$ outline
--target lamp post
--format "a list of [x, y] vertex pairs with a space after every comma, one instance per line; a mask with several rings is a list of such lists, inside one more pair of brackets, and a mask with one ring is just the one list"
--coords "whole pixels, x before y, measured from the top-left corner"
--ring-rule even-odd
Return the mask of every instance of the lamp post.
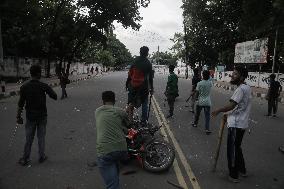
[[272, 74], [276, 73], [275, 72], [275, 65], [276, 57], [277, 45], [278, 35], [278, 31], [279, 27], [277, 27], [276, 30], [275, 39], [274, 48], [273, 61], [272, 70]]

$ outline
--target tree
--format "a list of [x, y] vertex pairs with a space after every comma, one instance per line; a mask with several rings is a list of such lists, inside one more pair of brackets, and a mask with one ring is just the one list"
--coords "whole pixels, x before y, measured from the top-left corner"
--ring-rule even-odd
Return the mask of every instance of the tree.
[[[98, 45], [106, 49], [107, 45], [107, 37], [113, 21], [118, 21], [125, 27], [131, 27], [134, 29], [139, 29], [139, 22], [142, 18], [139, 12], [139, 7], [146, 7], [151, 2], [148, 0], [114, 0], [106, 1], [80, 0], [76, 1], [72, 0], [59, 0], [61, 1], [45, 0], [40, 1], [32, 0], [2, 0], [0, 4], [0, 13], [3, 29], [3, 41], [4, 51], [6, 55], [15, 56], [26, 56], [44, 58], [48, 59], [47, 76], [49, 76], [50, 64], [51, 60], [60, 60], [60, 63], [68, 61], [66, 72], [68, 73], [71, 62], [75, 60], [81, 60], [86, 58], [86, 49], [90, 50], [90, 48]], [[121, 64], [122, 60], [118, 57], [117, 61]], [[127, 52], [122, 53], [127, 55]]]
[[151, 55], [151, 59], [156, 59], [159, 64], [162, 65], [175, 65], [176, 67], [177, 63], [177, 59], [174, 55], [169, 52], [165, 51], [166, 52], [155, 52]]
[[104, 50], [99, 50], [96, 55], [96, 60], [104, 66], [107, 67], [113, 67], [115, 64], [115, 58], [114, 58], [112, 53], [110, 51]]
[[185, 36], [181, 33], [175, 33], [173, 38], [169, 40], [171, 40], [174, 44], [170, 49], [173, 53], [173, 56], [177, 59], [181, 59], [185, 62], [186, 62], [185, 59], [186, 53], [185, 49], [184, 38]]

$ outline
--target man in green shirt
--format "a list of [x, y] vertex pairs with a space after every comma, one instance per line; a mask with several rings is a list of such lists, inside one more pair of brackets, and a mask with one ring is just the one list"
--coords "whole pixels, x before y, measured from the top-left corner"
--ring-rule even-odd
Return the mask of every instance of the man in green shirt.
[[169, 107], [169, 115], [166, 117], [169, 118], [173, 116], [174, 106], [175, 98], [179, 96], [178, 91], [178, 78], [174, 71], [175, 66], [174, 65], [170, 65], [169, 68], [169, 74], [166, 88], [165, 95], [166, 95]]
[[114, 106], [115, 102], [115, 93], [111, 91], [106, 91], [102, 93], [103, 106], [96, 109], [95, 113], [97, 136], [96, 146], [98, 162], [99, 169], [105, 183], [107, 189], [119, 189], [119, 171], [118, 167], [121, 160], [127, 159], [127, 145], [125, 137], [127, 132], [128, 120], [128, 116], [126, 112], [122, 109]]

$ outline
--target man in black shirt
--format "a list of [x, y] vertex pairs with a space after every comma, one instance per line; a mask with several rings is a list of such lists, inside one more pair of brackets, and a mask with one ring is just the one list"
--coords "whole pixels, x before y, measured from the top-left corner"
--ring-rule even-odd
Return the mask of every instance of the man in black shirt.
[[41, 67], [38, 65], [32, 65], [30, 69], [31, 80], [21, 86], [20, 91], [20, 96], [18, 104], [17, 121], [18, 124], [23, 124], [22, 113], [23, 108], [25, 105], [26, 115], [26, 122], [25, 126], [26, 136], [26, 141], [24, 149], [24, 153], [22, 158], [20, 158], [19, 163], [24, 166], [28, 164], [29, 162], [30, 155], [32, 143], [34, 138], [35, 132], [37, 130], [38, 143], [39, 149], [39, 161], [40, 163], [44, 162], [47, 158], [45, 154], [45, 138], [47, 119], [46, 97], [46, 93], [51, 99], [57, 100], [57, 94], [53, 90], [53, 89], [46, 84], [39, 81], [41, 77]]
[[273, 109], [273, 117], [276, 117], [278, 101], [278, 97], [279, 97], [282, 90], [282, 87], [278, 81], [275, 81], [276, 76], [275, 74], [271, 74], [270, 77], [270, 83], [268, 93], [266, 97], [266, 98], [268, 101], [268, 114], [265, 116], [271, 116], [272, 111]]
[[198, 82], [202, 81], [201, 80], [200, 72], [198, 68], [196, 68], [193, 70], [194, 74], [192, 80], [192, 88], [191, 93], [189, 97], [186, 101], [188, 102], [191, 97], [191, 110], [189, 111], [194, 113], [196, 99], [195, 94], [195, 90]]

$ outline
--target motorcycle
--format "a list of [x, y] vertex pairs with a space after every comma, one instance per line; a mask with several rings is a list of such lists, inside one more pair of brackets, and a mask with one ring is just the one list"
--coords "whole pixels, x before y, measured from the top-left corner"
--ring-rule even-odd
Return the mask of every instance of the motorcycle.
[[147, 123], [137, 128], [138, 123], [136, 122], [136, 127], [128, 129], [128, 133], [126, 137], [127, 144], [128, 148], [128, 152], [130, 159], [137, 159], [144, 170], [151, 172], [161, 172], [166, 171], [172, 166], [175, 156], [175, 152], [171, 145], [165, 141], [159, 140], [155, 137], [155, 133], [162, 127], [153, 127], [151, 124]]

